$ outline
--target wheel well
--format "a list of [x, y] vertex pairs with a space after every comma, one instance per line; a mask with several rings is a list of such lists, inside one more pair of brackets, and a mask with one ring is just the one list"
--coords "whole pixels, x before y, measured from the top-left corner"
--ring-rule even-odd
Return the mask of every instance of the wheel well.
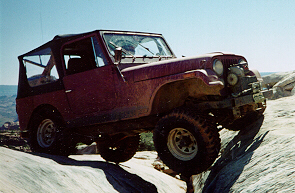
[[193, 78], [191, 79], [187, 79], [179, 81], [169, 83], [162, 86], [157, 92], [154, 98], [152, 106], [152, 110], [151, 113], [154, 114], [168, 112], [177, 107], [178, 107], [182, 106], [188, 97], [198, 98], [202, 97], [206, 95], [220, 95], [219, 90], [220, 92], [220, 88], [215, 86], [210, 86], [208, 85], [203, 81], [199, 78]]
[[34, 116], [39, 115], [37, 116], [42, 116], [43, 113], [48, 112], [54, 113], [58, 118], [60, 120], [62, 120], [61, 124], [65, 125], [65, 124], [62, 117], [60, 113], [56, 108], [51, 105], [47, 104], [43, 104], [41, 105], [34, 109], [34, 110], [30, 118], [28, 130], [30, 130], [32, 123], [33, 125]]

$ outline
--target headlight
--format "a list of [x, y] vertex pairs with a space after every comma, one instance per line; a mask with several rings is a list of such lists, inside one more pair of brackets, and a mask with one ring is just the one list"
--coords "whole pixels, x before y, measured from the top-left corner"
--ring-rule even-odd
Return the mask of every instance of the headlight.
[[218, 76], [221, 76], [223, 73], [223, 65], [221, 61], [217, 59], [215, 59], [213, 63], [213, 70], [216, 72]]
[[245, 59], [240, 59], [238, 63], [238, 65], [243, 67], [246, 73], [250, 70], [249, 69], [247, 61], [243, 60]]
[[247, 63], [244, 59], [240, 59], [238, 63], [239, 64], [247, 64]]

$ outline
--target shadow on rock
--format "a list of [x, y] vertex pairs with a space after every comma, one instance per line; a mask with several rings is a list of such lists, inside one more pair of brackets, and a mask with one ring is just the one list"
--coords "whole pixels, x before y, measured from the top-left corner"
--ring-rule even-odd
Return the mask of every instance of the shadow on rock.
[[80, 166], [86, 166], [94, 168], [103, 170], [109, 183], [119, 192], [123, 192], [130, 193], [128, 192], [141, 193], [158, 193], [157, 189], [155, 185], [147, 181], [146, 181], [137, 175], [129, 173], [118, 165], [113, 164], [111, 163], [100, 161], [78, 161], [67, 157], [51, 155], [42, 153], [31, 153], [31, 154], [50, 159], [58, 163], [63, 165]]
[[233, 185], [237, 180], [242, 173], [245, 167], [250, 161], [254, 151], [259, 147], [266, 135], [267, 135], [268, 131], [263, 133], [259, 132], [264, 119], [263, 115], [260, 119], [245, 129], [240, 131], [228, 144], [223, 151], [221, 156], [212, 167], [209, 175], [205, 182], [203, 189], [203, 192], [230, 192], [230, 190]]

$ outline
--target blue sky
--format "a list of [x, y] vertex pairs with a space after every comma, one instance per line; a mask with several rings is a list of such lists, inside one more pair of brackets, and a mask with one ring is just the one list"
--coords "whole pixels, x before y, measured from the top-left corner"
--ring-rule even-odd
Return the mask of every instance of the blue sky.
[[154, 0], [145, 1], [133, 0], [110, 0], [106, 1], [96, 0], [0, 0], [0, 85], [16, 85], [18, 81], [18, 63], [17, 56], [29, 51], [52, 39], [56, 34], [79, 33], [98, 29], [125, 30], [162, 33], [177, 56], [177, 57], [198, 55], [218, 51], [224, 51], [244, 55], [248, 60], [250, 68], [255, 68], [262, 72], [274, 72], [295, 70], [293, 57], [295, 49], [295, 17], [294, 13], [295, 7], [295, 1], [291, 0], [254, 0], [233, 0], [222, 1], [216, 0], [186, 0], [180, 1], [172, 0], [168, 1]]

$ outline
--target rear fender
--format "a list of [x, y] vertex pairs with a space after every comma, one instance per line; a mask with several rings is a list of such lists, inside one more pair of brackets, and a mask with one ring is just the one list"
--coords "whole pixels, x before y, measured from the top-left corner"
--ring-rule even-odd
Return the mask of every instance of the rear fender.
[[51, 105], [47, 104], [43, 104], [39, 106], [33, 111], [33, 113], [31, 115], [27, 130], [28, 130], [32, 129], [30, 128], [33, 123], [35, 116], [42, 116], [45, 112], [45, 114], [48, 113], [54, 113], [55, 116], [59, 118], [59, 120], [61, 120], [63, 121], [59, 124], [63, 124], [61, 125], [65, 126], [65, 123], [60, 113], [56, 108]]

